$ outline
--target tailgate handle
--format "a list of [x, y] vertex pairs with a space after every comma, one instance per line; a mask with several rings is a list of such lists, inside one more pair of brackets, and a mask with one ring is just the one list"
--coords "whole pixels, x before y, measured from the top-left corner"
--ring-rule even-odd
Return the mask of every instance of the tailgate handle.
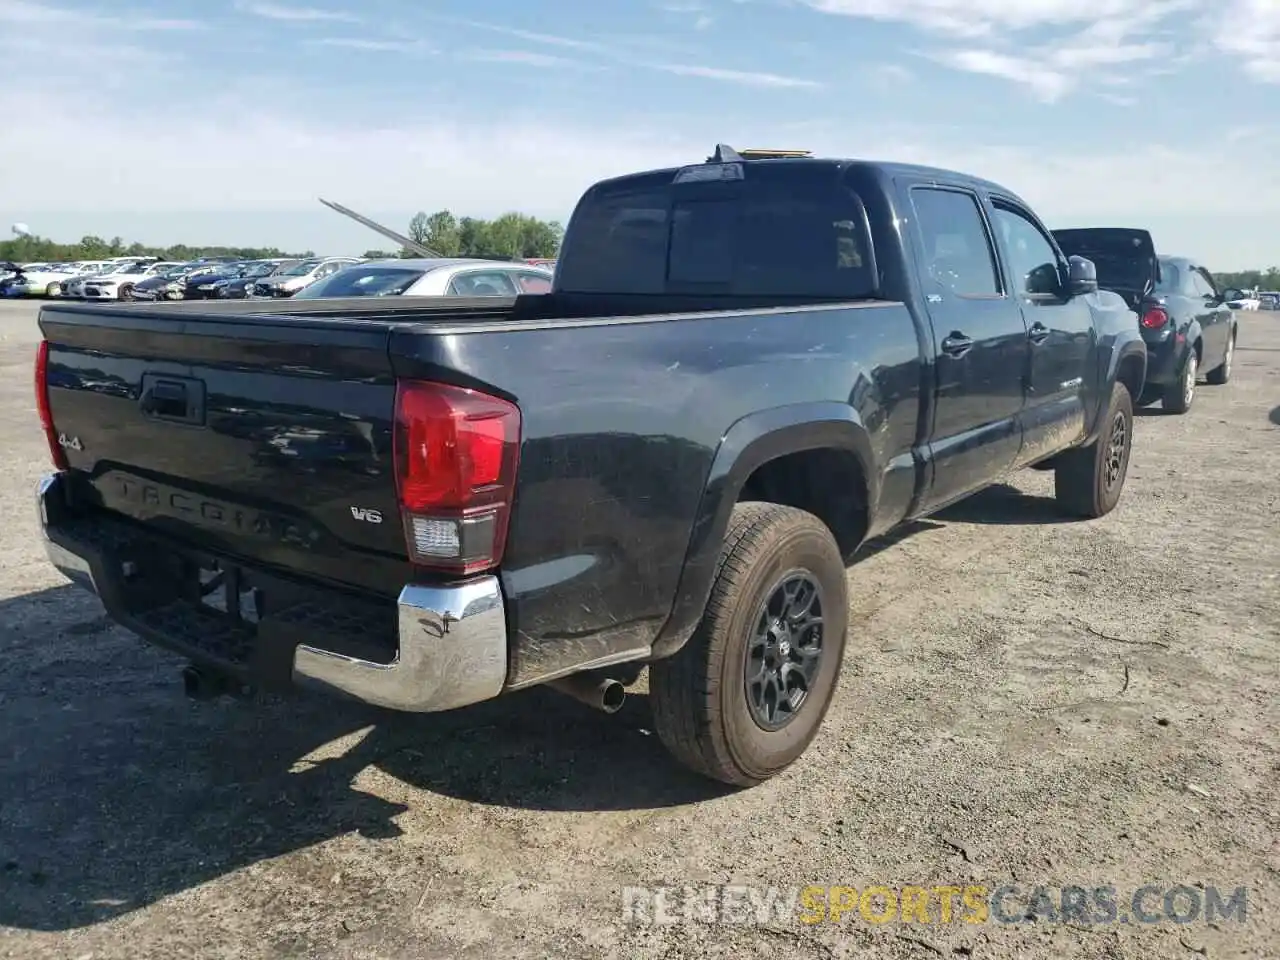
[[139, 404], [143, 414], [150, 417], [179, 423], [202, 424], [204, 419], [204, 385], [202, 381], [189, 378], [168, 377], [147, 373], [143, 378]]

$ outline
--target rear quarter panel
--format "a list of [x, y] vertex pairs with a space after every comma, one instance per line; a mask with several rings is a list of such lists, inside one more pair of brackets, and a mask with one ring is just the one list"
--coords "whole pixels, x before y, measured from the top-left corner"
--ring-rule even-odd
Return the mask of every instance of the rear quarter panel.
[[713, 461], [730, 427], [747, 417], [791, 405], [843, 405], [865, 428], [871, 462], [883, 466], [913, 447], [917, 431], [920, 373], [918, 345], [913, 320], [904, 305], [873, 303], [685, 317], [516, 323], [488, 328], [461, 326], [429, 336], [393, 333], [391, 350], [397, 376], [445, 377], [506, 395], [520, 405], [523, 422], [517, 493], [501, 576], [515, 638], [508, 684], [523, 687], [586, 665], [644, 657], [667, 621], [695, 528], [708, 508], [703, 499]]

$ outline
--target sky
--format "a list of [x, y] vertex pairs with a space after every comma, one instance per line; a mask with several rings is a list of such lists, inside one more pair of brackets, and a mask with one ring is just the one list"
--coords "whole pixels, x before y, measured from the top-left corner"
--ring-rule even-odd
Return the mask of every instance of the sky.
[[490, 218], [510, 209], [565, 222], [584, 189], [605, 176], [702, 161], [717, 144], [810, 150], [819, 155], [927, 163], [994, 179], [1026, 198], [1051, 227], [1118, 225], [1151, 228], [1160, 250], [1202, 258], [1213, 271], [1280, 264], [1280, 0], [643, 0], [514, 2], [506, 0], [0, 0], [0, 229], [20, 221], [40, 235], [71, 242], [88, 233], [153, 244], [268, 245], [337, 255], [388, 246], [382, 237], [318, 204], [318, 196], [334, 200], [402, 230], [418, 209]]

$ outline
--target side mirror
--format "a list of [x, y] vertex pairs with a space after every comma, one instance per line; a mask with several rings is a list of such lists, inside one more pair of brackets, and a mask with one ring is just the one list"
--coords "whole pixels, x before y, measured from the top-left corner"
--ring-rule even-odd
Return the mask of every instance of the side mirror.
[[1070, 256], [1068, 263], [1069, 270], [1068, 283], [1068, 295], [1072, 297], [1096, 292], [1099, 288], [1095, 263], [1087, 258], [1076, 256]]
[[1222, 291], [1222, 298], [1224, 302], [1236, 301], [1244, 299], [1244, 292], [1235, 288], [1228, 288]]

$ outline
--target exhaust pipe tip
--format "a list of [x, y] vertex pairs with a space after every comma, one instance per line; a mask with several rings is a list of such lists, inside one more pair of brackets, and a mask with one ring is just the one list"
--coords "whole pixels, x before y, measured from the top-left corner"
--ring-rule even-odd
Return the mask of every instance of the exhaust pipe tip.
[[182, 669], [181, 676], [184, 692], [187, 697], [194, 700], [207, 701], [226, 695], [238, 698], [247, 698], [253, 695], [252, 688], [243, 686], [233, 678], [216, 672], [208, 672], [193, 664], [189, 664]]
[[188, 698], [198, 700], [210, 699], [208, 679], [200, 669], [192, 665], [182, 668], [181, 675], [184, 693]]
[[614, 714], [622, 708], [626, 699], [626, 687], [614, 678], [602, 678], [588, 674], [576, 674], [548, 682], [547, 686], [575, 699], [584, 704], [607, 714]]
[[622, 683], [615, 680], [610, 679], [602, 682], [600, 693], [600, 709], [609, 714], [615, 713], [621, 709], [626, 699], [626, 690]]

